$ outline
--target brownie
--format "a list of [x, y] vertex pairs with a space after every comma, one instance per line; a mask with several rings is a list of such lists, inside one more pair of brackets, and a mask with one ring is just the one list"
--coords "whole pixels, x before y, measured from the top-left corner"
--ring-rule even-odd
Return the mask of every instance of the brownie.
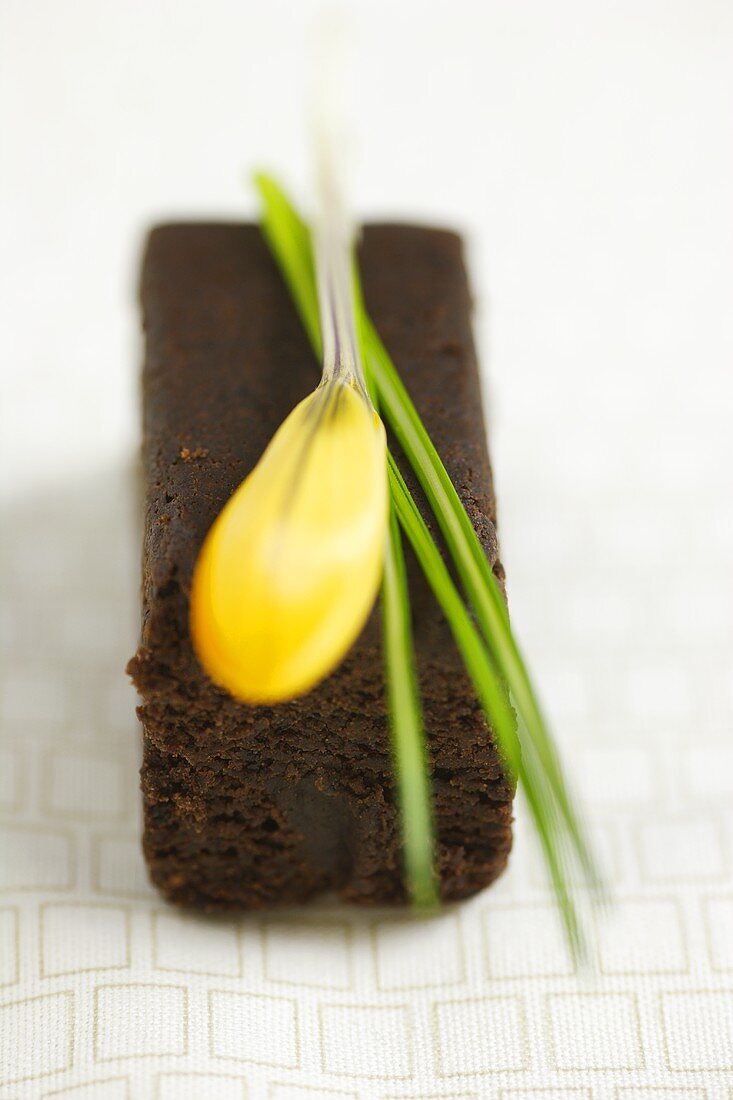
[[[145, 252], [141, 290], [146, 346], [143, 380], [145, 509], [142, 638], [128, 669], [143, 699], [138, 711], [145, 732], [142, 777], [145, 817], [144, 848], [153, 882], [174, 903], [206, 909], [264, 907], [303, 902], [324, 890], [359, 904], [405, 902], [398, 819], [388, 731], [378, 605], [354, 647], [339, 668], [308, 695], [283, 705], [252, 707], [237, 701], [207, 678], [192, 650], [188, 627], [188, 598], [194, 564], [210, 523], [253, 466], [284, 416], [316, 385], [320, 373], [292, 302], [257, 227], [243, 224], [169, 224], [152, 229]], [[359, 257], [368, 308], [454, 481], [497, 577], [502, 580], [495, 530], [495, 506], [470, 321], [471, 305], [459, 237], [449, 232], [403, 225], [371, 225], [364, 230]], [[511, 844], [513, 784], [508, 780], [446, 624], [415, 560], [407, 553], [415, 645], [432, 763], [441, 893], [445, 899], [464, 898], [492, 882], [505, 866]], [[407, 478], [428, 520], [428, 510], [412, 476]]]

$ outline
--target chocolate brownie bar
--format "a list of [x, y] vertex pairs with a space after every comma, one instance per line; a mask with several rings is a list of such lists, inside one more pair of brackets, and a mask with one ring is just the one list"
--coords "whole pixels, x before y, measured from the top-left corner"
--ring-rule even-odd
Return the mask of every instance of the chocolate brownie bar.
[[[261, 907], [300, 903], [325, 890], [358, 904], [405, 901], [387, 722], [378, 606], [343, 664], [310, 694], [287, 704], [250, 708], [211, 683], [194, 657], [188, 630], [188, 596], [193, 568], [207, 529], [290, 410], [317, 382], [319, 370], [283, 282], [256, 226], [236, 224], [170, 224], [153, 229], [148, 241], [141, 278], [146, 350], [143, 380], [145, 505], [142, 639], [128, 668], [143, 699], [138, 711], [145, 732], [142, 780], [145, 814], [144, 848], [153, 881], [174, 903], [208, 909]], [[470, 301], [459, 238], [450, 232], [402, 225], [372, 225], [364, 230], [360, 256], [367, 305], [441, 454], [500, 580], [493, 492], [470, 321]], [[416, 563], [407, 553], [415, 642], [432, 763], [442, 897], [464, 898], [490, 883], [504, 867], [510, 847], [513, 787], [504, 771], [443, 617]], [[428, 516], [413, 478], [408, 481]]]

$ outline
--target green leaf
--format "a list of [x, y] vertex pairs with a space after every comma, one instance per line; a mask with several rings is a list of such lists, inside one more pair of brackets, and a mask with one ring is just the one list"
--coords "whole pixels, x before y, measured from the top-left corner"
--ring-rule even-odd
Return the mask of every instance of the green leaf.
[[262, 229], [268, 245], [280, 268], [317, 357], [320, 361], [322, 352], [320, 319], [315, 270], [309, 229], [297, 213], [277, 183], [266, 173], [255, 173], [254, 181], [263, 203]]
[[[417, 476], [444, 537], [455, 568], [478, 625], [478, 632], [392, 456], [390, 460], [390, 482], [393, 507], [445, 614], [508, 767], [518, 778], [533, 819], [573, 952], [582, 950], [582, 931], [570, 883], [575, 862], [596, 892], [601, 892], [602, 881], [582, 823], [570, 797], [555, 747], [513, 634], [501, 592], [468, 515], [386, 349], [367, 314], [355, 266], [357, 323], [368, 382], [373, 396]], [[256, 178], [263, 200], [263, 229], [292, 294], [317, 354], [321, 341], [311, 319], [318, 319], [309, 230], [279, 186], [267, 176]], [[516, 727], [511, 704], [517, 709]]]
[[451, 480], [383, 344], [369, 318], [363, 318], [361, 323], [365, 341], [365, 358], [385, 417], [414, 469], [445, 539], [457, 572], [498, 669], [506, 680], [521, 721], [525, 737], [532, 741], [545, 770], [588, 880], [594, 887], [600, 887], [601, 877], [568, 793], [557, 754], [511, 628], [503, 598], [475, 531]]
[[433, 866], [434, 848], [431, 788], [425, 736], [413, 653], [410, 607], [400, 535], [395, 514], [391, 508], [390, 533], [387, 543], [382, 591], [382, 611], [391, 740], [401, 817], [405, 867], [408, 886], [413, 902], [419, 909], [434, 908], [440, 900]]
[[582, 956], [586, 951], [573, 902], [567, 887], [570, 870], [561, 856], [562, 840], [543, 768], [535, 753], [523, 753], [517, 736], [515, 716], [504, 684], [500, 681], [482, 638], [468, 612], [428, 528], [392, 456], [389, 461], [390, 487], [394, 510], [444, 614], [473, 683], [488, 722], [492, 727], [498, 747], [511, 773], [519, 778], [545, 857], [574, 955]]
[[448, 569], [392, 455], [388, 458], [391, 496], [395, 512], [447, 621], [484, 709], [491, 719], [499, 748], [512, 775], [518, 775], [522, 765], [515, 718], [505, 686], [500, 682], [484, 644], [451, 577]]

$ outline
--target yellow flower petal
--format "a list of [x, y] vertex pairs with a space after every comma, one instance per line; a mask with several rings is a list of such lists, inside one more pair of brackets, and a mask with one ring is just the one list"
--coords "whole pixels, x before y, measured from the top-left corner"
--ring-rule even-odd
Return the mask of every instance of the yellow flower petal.
[[196, 653], [211, 678], [241, 700], [252, 703], [273, 703], [290, 699], [309, 690], [339, 663], [359, 634], [374, 603], [381, 576], [387, 521], [386, 445], [383, 424], [358, 389], [349, 382], [335, 381], [320, 387], [296, 407], [281, 426], [253, 471], [234, 493], [210, 529], [195, 568], [191, 594], [190, 626]]

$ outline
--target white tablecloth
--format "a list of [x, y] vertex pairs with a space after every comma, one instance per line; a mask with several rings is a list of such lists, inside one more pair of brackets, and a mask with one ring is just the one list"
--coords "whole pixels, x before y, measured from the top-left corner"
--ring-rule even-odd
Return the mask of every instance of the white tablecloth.
[[[138, 741], [133, 692], [122, 671], [136, 641], [139, 542], [133, 492], [135, 320], [129, 294], [138, 234], [157, 214], [239, 211], [239, 158], [286, 160], [299, 144], [300, 33], [311, 4], [243, 11], [240, 4], [4, 4], [2, 116], [12, 154], [2, 175], [6, 269], [3, 404], [3, 679], [0, 754], [0, 1100], [240, 1100], [453, 1097], [500, 1100], [728, 1100], [733, 1093], [733, 571], [731, 380], [733, 270], [731, 8], [714, 2], [451, 6], [449, 13], [359, 5], [362, 73], [378, 58], [384, 77], [358, 110], [364, 149], [357, 196], [366, 210], [400, 209], [465, 224], [470, 234], [511, 607], [577, 786], [581, 788], [617, 904], [596, 930], [593, 973], [573, 974], [521, 806], [510, 869], [494, 889], [426, 924], [400, 915], [333, 908], [211, 922], [167, 909], [148, 884], [139, 848]], [[284, 64], [278, 82], [266, 84], [274, 56]]]

